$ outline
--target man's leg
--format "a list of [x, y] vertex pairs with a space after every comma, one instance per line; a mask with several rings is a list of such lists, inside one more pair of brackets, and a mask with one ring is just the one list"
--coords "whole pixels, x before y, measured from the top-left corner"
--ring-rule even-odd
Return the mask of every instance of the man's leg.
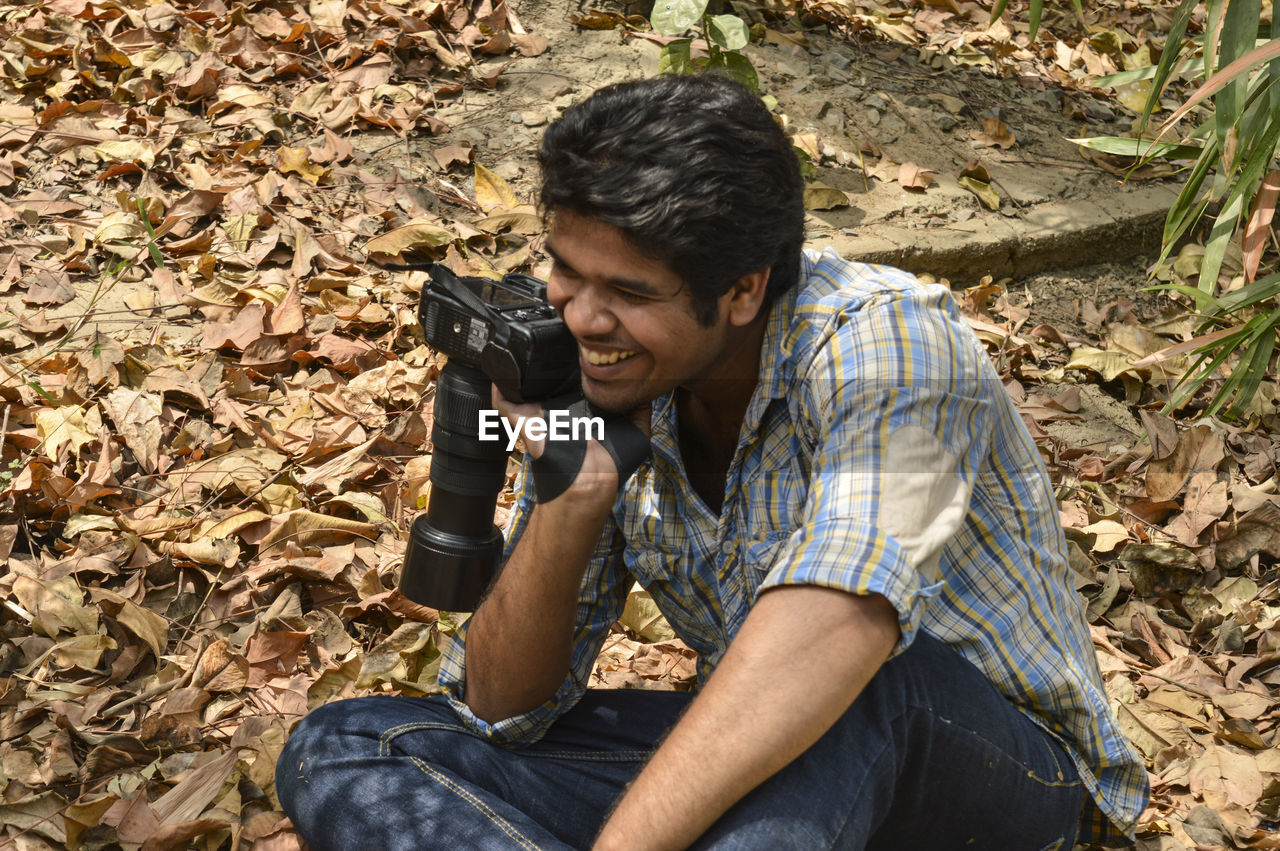
[[317, 849], [484, 849], [588, 847], [617, 796], [639, 769], [689, 700], [688, 694], [640, 691], [591, 691], [536, 744], [526, 748], [506, 750], [467, 733], [444, 698], [371, 697], [340, 701], [316, 709], [296, 726], [276, 767], [276, 788], [282, 804], [310, 845]]
[[1069, 756], [1046, 734], [1016, 710], [978, 669], [941, 641], [922, 633], [908, 650], [886, 664], [837, 724], [812, 748], [738, 803], [697, 842], [695, 848], [736, 849], [898, 849], [1028, 851], [1071, 848], [1085, 793]]

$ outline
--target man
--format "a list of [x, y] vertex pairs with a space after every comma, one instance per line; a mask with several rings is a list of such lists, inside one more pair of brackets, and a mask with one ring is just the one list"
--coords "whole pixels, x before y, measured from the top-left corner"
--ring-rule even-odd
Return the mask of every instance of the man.
[[[758, 98], [735, 84], [713, 77], [667, 77], [600, 90], [548, 129], [541, 149], [551, 271], [547, 295], [578, 341], [586, 399], [650, 432], [651, 456], [632, 475], [594, 440], [565, 491], [536, 500], [538, 461], [525, 468], [502, 571], [441, 667], [447, 698], [372, 697], [329, 704], [302, 720], [278, 763], [276, 789], [304, 838], [321, 848], [1070, 848], [1083, 818], [1081, 841], [1130, 834], [1147, 796], [1145, 772], [1111, 716], [1066, 560], [1053, 494], [1037, 453], [984, 353], [943, 287], [922, 285], [905, 273], [802, 252], [802, 181], [791, 145]], [[594, 659], [634, 580], [645, 586], [679, 635], [699, 653], [701, 691], [697, 694], [585, 690]], [[539, 411], [496, 400], [509, 418]], [[529, 440], [531, 459], [548, 448]]]

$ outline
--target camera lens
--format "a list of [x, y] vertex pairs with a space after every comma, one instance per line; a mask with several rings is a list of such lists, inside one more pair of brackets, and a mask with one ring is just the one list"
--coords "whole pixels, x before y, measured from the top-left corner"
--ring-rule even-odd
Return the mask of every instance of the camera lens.
[[414, 520], [399, 587], [404, 595], [415, 602], [448, 611], [473, 611], [497, 570], [503, 550], [503, 534], [492, 522], [496, 501], [505, 481], [507, 457], [503, 442], [479, 440], [480, 411], [491, 407], [490, 380], [482, 371], [450, 360], [440, 374], [437, 384], [432, 433], [433, 451], [430, 479], [432, 485], [426, 514]]

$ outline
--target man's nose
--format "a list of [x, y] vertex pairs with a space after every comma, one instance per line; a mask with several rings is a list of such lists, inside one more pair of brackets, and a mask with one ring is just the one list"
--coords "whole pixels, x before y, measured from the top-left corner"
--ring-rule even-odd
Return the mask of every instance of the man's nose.
[[582, 338], [607, 334], [613, 330], [616, 324], [616, 319], [602, 295], [598, 287], [588, 284], [579, 287], [568, 297], [562, 310], [564, 321], [573, 335]]

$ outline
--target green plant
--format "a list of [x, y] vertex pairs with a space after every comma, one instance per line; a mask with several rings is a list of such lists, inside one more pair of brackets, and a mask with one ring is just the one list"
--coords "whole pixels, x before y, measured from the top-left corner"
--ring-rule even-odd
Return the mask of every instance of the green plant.
[[[1205, 36], [1185, 38], [1197, 2], [1182, 0], [1175, 14], [1163, 54], [1157, 66], [1099, 78], [1099, 85], [1122, 85], [1143, 80], [1152, 81], [1141, 124], [1143, 131], [1174, 75], [1193, 69], [1206, 80], [1157, 130], [1154, 139], [1093, 138], [1075, 141], [1098, 150], [1137, 157], [1139, 165], [1156, 157], [1191, 160], [1181, 192], [1167, 215], [1158, 266], [1166, 261], [1175, 247], [1202, 222], [1211, 217], [1196, 288], [1176, 283], [1159, 286], [1192, 296], [1205, 320], [1195, 362], [1173, 391], [1168, 408], [1180, 408], [1238, 353], [1226, 379], [1209, 404], [1207, 413], [1238, 416], [1248, 407], [1269, 370], [1280, 330], [1280, 274], [1257, 278], [1280, 191], [1280, 20], [1273, 15], [1268, 38], [1262, 31], [1260, 0], [1208, 0]], [[1197, 105], [1208, 102], [1212, 107], [1199, 123], [1181, 131], [1178, 143], [1167, 139]], [[1222, 274], [1230, 245], [1240, 246], [1239, 274]]]
[[[681, 36], [664, 45], [659, 58], [659, 74], [682, 74], [716, 70], [739, 81], [754, 91], [758, 91], [758, 76], [751, 62], [741, 51], [750, 40], [750, 31], [745, 21], [733, 14], [708, 15], [709, 0], [656, 0], [650, 21], [658, 33], [669, 36]], [[701, 36], [707, 55], [693, 56], [696, 36]], [[684, 36], [691, 30], [695, 31], [695, 36]]]
[[[1029, 38], [1034, 40], [1038, 32], [1043, 12], [1044, 0], [1030, 0], [1028, 10]], [[990, 19], [992, 23], [1001, 17], [1008, 6], [1009, 0], [997, 0], [992, 12]], [[1077, 16], [1082, 18], [1083, 14], [1082, 0], [1071, 0]]]

